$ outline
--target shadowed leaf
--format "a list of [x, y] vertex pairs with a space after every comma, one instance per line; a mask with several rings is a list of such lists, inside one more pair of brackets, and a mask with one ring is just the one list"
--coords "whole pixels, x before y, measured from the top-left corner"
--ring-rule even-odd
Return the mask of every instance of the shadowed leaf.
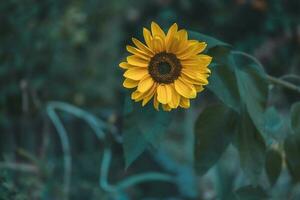
[[236, 111], [239, 111], [239, 95], [237, 83], [236, 78], [232, 69], [229, 65], [216, 65], [211, 67], [212, 74], [211, 75], [209, 79], [210, 83], [209, 82], [208, 88], [225, 104]]
[[239, 91], [241, 100], [246, 106], [247, 110], [254, 124], [259, 131], [264, 137], [264, 140], [269, 136], [265, 134], [264, 128], [265, 124], [265, 117], [264, 115], [267, 101], [268, 91], [268, 85], [265, 76], [266, 76], [264, 72], [256, 66], [245, 66], [241, 67], [235, 67], [235, 73], [238, 84]]
[[195, 39], [197, 40], [206, 42], [208, 46], [207, 47], [208, 49], [218, 46], [223, 46], [230, 47], [230, 45], [215, 38], [210, 36], [205, 35], [201, 33], [194, 31], [190, 31], [189, 29], [188, 34], [189, 32], [189, 38], [191, 39]]
[[154, 147], [158, 147], [161, 139], [167, 128], [171, 120], [171, 112], [156, 111], [151, 104], [143, 107], [138, 103], [134, 103], [127, 95], [126, 99], [125, 106], [124, 114], [125, 113], [124, 119], [123, 138], [124, 138], [123, 145], [126, 167], [127, 167], [141, 154], [147, 149], [150, 145]]
[[241, 120], [237, 137], [237, 147], [239, 151], [241, 166], [246, 176], [250, 179], [253, 184], [257, 184], [259, 178], [262, 172], [264, 166], [265, 160], [265, 144], [259, 132], [255, 126], [247, 113], [242, 113]]
[[277, 151], [273, 149], [272, 149], [268, 151], [267, 150], [266, 159], [265, 167], [268, 178], [272, 186], [275, 184], [281, 172], [282, 166], [282, 159], [281, 154]]
[[232, 110], [228, 108], [223, 105], [216, 105], [207, 108], [201, 113], [196, 122], [195, 127], [195, 147], [194, 151], [195, 161], [195, 167], [198, 174], [202, 175], [206, 173], [219, 159], [231, 141], [232, 137], [234, 133], [234, 128], [236, 117], [236, 113]]
[[288, 168], [290, 174], [291, 174], [293, 181], [298, 182], [300, 182], [300, 143], [300, 139], [299, 135], [291, 135], [287, 137], [284, 143], [284, 148], [286, 156], [286, 161]]
[[300, 102], [298, 102], [294, 104], [293, 105], [291, 109], [291, 126], [294, 132], [298, 134], [300, 134]]
[[236, 189], [235, 195], [237, 200], [265, 200], [269, 198], [268, 195], [264, 189], [263, 189], [259, 186], [255, 187], [251, 186], [244, 186], [246, 187], [242, 187], [237, 190]]
[[269, 136], [276, 139], [276, 140], [280, 141], [284, 138], [285, 134], [285, 131], [283, 131], [283, 119], [274, 107], [271, 107], [267, 109], [264, 115], [265, 115], [265, 124], [264, 129]]

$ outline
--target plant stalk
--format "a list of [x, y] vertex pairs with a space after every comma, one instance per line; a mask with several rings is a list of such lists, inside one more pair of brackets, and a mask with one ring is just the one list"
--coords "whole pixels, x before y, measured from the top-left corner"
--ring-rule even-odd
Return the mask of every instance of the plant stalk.
[[274, 77], [270, 75], [267, 75], [267, 79], [270, 83], [278, 85], [294, 91], [300, 93], [300, 87], [297, 86], [291, 83], [278, 78]]
[[[289, 82], [285, 81], [281, 78], [277, 78], [267, 74], [266, 76], [268, 81], [273, 84], [281, 86], [294, 91], [298, 93], [300, 93], [300, 87]], [[256, 63], [259, 66], [264, 69], [264, 67], [260, 61], [255, 57], [247, 53], [239, 51], [232, 51], [233, 54], [237, 55], [244, 56]], [[300, 77], [296, 76], [293, 75], [294, 79], [295, 77], [299, 78]]]

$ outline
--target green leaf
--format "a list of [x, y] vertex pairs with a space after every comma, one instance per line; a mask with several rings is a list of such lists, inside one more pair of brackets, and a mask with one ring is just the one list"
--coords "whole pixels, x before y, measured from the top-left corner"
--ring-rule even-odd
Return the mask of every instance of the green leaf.
[[248, 186], [246, 186], [242, 187], [235, 191], [235, 195], [237, 199], [238, 200], [265, 200], [269, 198], [269, 197], [265, 190], [259, 186], [255, 187], [254, 187], [250, 185]]
[[144, 107], [141, 106], [140, 103], [135, 103], [127, 96], [125, 101], [123, 138], [124, 138], [123, 145], [126, 167], [127, 167], [141, 154], [147, 149], [150, 145], [154, 147], [158, 147], [161, 139], [171, 121], [172, 112], [156, 111], [151, 104]]
[[239, 105], [240, 99], [239, 94], [236, 77], [235, 78], [234, 72], [230, 66], [228, 65], [216, 65], [212, 67], [211, 68], [211, 75], [209, 79], [208, 89], [212, 91], [224, 104], [238, 112], [239, 112]]
[[268, 136], [266, 135], [264, 130], [265, 122], [265, 117], [264, 115], [266, 107], [268, 94], [268, 84], [266, 78], [266, 74], [261, 69], [256, 66], [249, 66], [241, 67], [237, 66], [239, 67], [235, 67], [235, 73], [238, 85], [241, 100], [246, 106], [248, 112], [256, 127], [264, 137], [266, 140]]
[[192, 39], [193, 39], [206, 42], [208, 46], [206, 47], [209, 49], [217, 46], [221, 46], [230, 47], [230, 45], [217, 39], [213, 37], [202, 34], [198, 32], [189, 30], [188, 32], [189, 34], [189, 38]]
[[300, 182], [300, 143], [300, 139], [299, 135], [293, 135], [295, 134], [288, 136], [285, 140], [284, 144], [284, 148], [286, 156], [286, 161], [288, 168], [290, 174], [294, 182]]
[[265, 167], [267, 175], [271, 185], [273, 186], [276, 182], [281, 172], [282, 168], [282, 158], [280, 152], [276, 151], [278, 150], [271, 149], [269, 151], [268, 149], [266, 156], [266, 160]]
[[300, 102], [296, 102], [298, 103], [293, 104], [291, 110], [291, 127], [295, 133], [300, 134]]
[[271, 107], [267, 109], [265, 113], [265, 124], [264, 129], [267, 134], [272, 137], [280, 141], [284, 138], [284, 134], [283, 127], [284, 123], [280, 115], [274, 107]]
[[228, 65], [233, 69], [230, 63], [230, 59], [229, 59], [231, 55], [231, 49], [229, 47], [225, 46], [216, 46], [209, 49], [208, 48], [207, 54], [212, 57], [212, 63], [227, 65]]
[[237, 116], [235, 112], [227, 107], [223, 105], [215, 105], [207, 108], [200, 114], [195, 124], [195, 147], [194, 151], [195, 161], [195, 168], [198, 174], [201, 175], [205, 174], [219, 159], [230, 143], [233, 135], [234, 135], [236, 116]]
[[126, 92], [124, 103], [123, 111], [123, 115], [128, 115], [133, 112], [134, 106], [134, 104], [135, 102], [131, 100], [130, 95], [130, 93], [128, 92]]
[[137, 112], [135, 113], [139, 116], [138, 117], [133, 125], [139, 127], [139, 129], [143, 135], [147, 142], [148, 142], [155, 147], [158, 147], [163, 136], [166, 131], [167, 128], [171, 122], [173, 111], [169, 112], [166, 112], [162, 110], [158, 111], [155, 110], [152, 105], [150, 105], [142, 109], [141, 108], [137, 108], [142, 111], [142, 112], [138, 114]]
[[241, 116], [241, 120], [239, 124], [239, 130], [237, 136], [237, 146], [239, 153], [240, 158], [241, 166], [246, 176], [250, 179], [253, 184], [257, 184], [258, 179], [261, 175], [264, 166], [265, 160], [265, 153], [266, 149], [264, 141], [259, 132], [246, 112], [243, 112]]
[[129, 128], [128, 126], [123, 132], [123, 146], [125, 161], [126, 168], [128, 168], [132, 163], [134, 161], [147, 149], [148, 145], [146, 140], [137, 127], [133, 127]]

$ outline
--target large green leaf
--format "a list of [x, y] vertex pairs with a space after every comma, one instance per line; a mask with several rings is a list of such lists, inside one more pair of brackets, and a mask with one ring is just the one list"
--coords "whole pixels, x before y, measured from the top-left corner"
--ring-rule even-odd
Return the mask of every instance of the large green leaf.
[[203, 175], [218, 161], [222, 154], [230, 143], [235, 130], [236, 118], [237, 115], [234, 111], [223, 105], [215, 105], [207, 108], [200, 114], [195, 124], [195, 145], [194, 149], [195, 163], [195, 168], [198, 174]]
[[256, 127], [264, 137], [266, 140], [268, 136], [266, 135], [264, 130], [265, 122], [265, 115], [264, 115], [266, 107], [267, 102], [268, 90], [268, 86], [266, 78], [264, 71], [256, 66], [236, 66], [235, 69], [235, 73], [238, 85], [240, 96], [242, 103], [246, 105], [247, 111], [249, 114]]
[[235, 110], [235, 111], [239, 111], [240, 98], [237, 83], [237, 81], [232, 68], [230, 65], [222, 64], [220, 65], [216, 65], [211, 67], [211, 75], [209, 79], [208, 89], [212, 91], [221, 101], [229, 107]]
[[280, 152], [276, 151], [278, 150], [271, 149], [269, 151], [268, 149], [266, 156], [266, 160], [265, 167], [268, 178], [272, 186], [275, 184], [281, 172], [282, 166], [282, 158]]
[[300, 182], [300, 136], [294, 134], [287, 137], [284, 143], [284, 148], [286, 156], [286, 161], [288, 168], [289, 171], [293, 180], [296, 182]]
[[207, 44], [207, 48], [209, 49], [217, 46], [221, 46], [230, 47], [230, 45], [215, 38], [210, 36], [208, 36], [198, 32], [189, 30], [188, 32], [189, 34], [189, 38], [192, 39], [193, 39], [206, 42]]
[[249, 186], [245, 186], [240, 188], [235, 191], [235, 195], [237, 200], [264, 200], [269, 199], [269, 197], [265, 190], [259, 186], [254, 187], [250, 185]]
[[125, 161], [126, 168], [130, 166], [132, 163], [134, 161], [147, 149], [148, 145], [147, 141], [146, 140], [141, 132], [138, 128], [139, 127], [126, 127], [123, 132], [123, 149], [124, 153]]
[[140, 103], [134, 103], [127, 95], [125, 103], [124, 118], [123, 139], [123, 146], [125, 158], [126, 168], [142, 153], [147, 149], [150, 145], [157, 148], [160, 143], [161, 138], [165, 132], [171, 120], [172, 112], [156, 111], [151, 104], [144, 107], [141, 106]]
[[285, 136], [285, 131], [283, 130], [284, 126], [284, 122], [282, 118], [278, 112], [274, 107], [269, 107], [266, 111], [264, 115], [265, 115], [265, 124], [264, 129], [266, 133], [267, 134], [271, 137], [279, 141], [283, 140]]
[[264, 165], [265, 161], [265, 153], [266, 149], [264, 141], [255, 125], [254, 125], [247, 112], [243, 112], [241, 116], [241, 120], [239, 123], [239, 130], [237, 134], [237, 147], [239, 152], [240, 158], [241, 166], [246, 176], [250, 179], [253, 184], [256, 184], [258, 180], [261, 175]]
[[291, 109], [291, 127], [295, 133], [300, 134], [300, 102], [298, 102], [294, 104], [293, 105]]
[[300, 124], [299, 126], [300, 120], [300, 102], [293, 104], [292, 108], [291, 109], [291, 129], [292, 134], [290, 135], [285, 139], [284, 146], [286, 157], [285, 157], [288, 168], [293, 180], [296, 182], [300, 182], [300, 131]]

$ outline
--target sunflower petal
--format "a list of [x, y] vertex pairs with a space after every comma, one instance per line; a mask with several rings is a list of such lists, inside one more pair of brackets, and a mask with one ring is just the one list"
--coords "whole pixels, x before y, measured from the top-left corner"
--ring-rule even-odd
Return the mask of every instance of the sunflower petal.
[[202, 72], [198, 72], [195, 70], [190, 70], [185, 68], [181, 68], [183, 69], [181, 70], [183, 74], [184, 74], [192, 79], [196, 80], [203, 84], [204, 85], [208, 84], [207, 75], [205, 74], [200, 73]]
[[199, 54], [201, 55], [197, 55], [199, 62], [201, 62], [201, 65], [206, 67], [207, 66], [211, 63], [212, 59], [213, 58], [209, 56], [204, 54]]
[[165, 47], [164, 49], [164, 42], [161, 37], [155, 36], [153, 40], [152, 41], [153, 48], [156, 53], [160, 53], [160, 52], [164, 51]]
[[200, 92], [204, 90], [204, 87], [201, 85], [194, 85], [195, 88], [197, 92]]
[[151, 25], [151, 30], [153, 37], [158, 36], [164, 39], [165, 38], [165, 34], [163, 30], [159, 27], [159, 25], [154, 22], [152, 22]]
[[148, 54], [141, 50], [136, 48], [129, 45], [126, 46], [127, 51], [143, 59], [150, 61], [150, 56]]
[[137, 81], [126, 78], [123, 83], [123, 86], [126, 88], [133, 88], [138, 86], [139, 81]]
[[174, 82], [175, 84], [175, 88], [178, 93], [184, 97], [189, 98], [195, 98], [196, 96], [196, 91], [194, 87], [192, 87], [194, 86], [188, 83], [183, 81], [181, 77], [180, 77]]
[[152, 40], [153, 38], [150, 31], [146, 28], [143, 28], [143, 34], [145, 42], [149, 48], [152, 48]]
[[171, 42], [174, 38], [175, 34], [176, 35], [178, 28], [177, 24], [175, 22], [169, 29], [165, 40], [166, 46], [166, 52], [169, 52], [171, 44]]
[[180, 74], [180, 75], [185, 81], [185, 82], [189, 83], [193, 85], [202, 85], [202, 83], [198, 80], [193, 79], [189, 77], [183, 73]]
[[183, 73], [182, 72], [180, 76], [183, 78], [181, 79], [183, 79], [187, 82], [194, 85], [202, 85], [201, 81], [193, 79], [187, 76]]
[[179, 104], [180, 100], [180, 96], [177, 92], [174, 87], [174, 84], [172, 84], [171, 87], [172, 94], [172, 98], [170, 102], [169, 101], [169, 106], [172, 108], [177, 108]]
[[137, 90], [141, 92], [146, 92], [148, 90], [153, 86], [154, 82], [151, 76], [148, 76], [144, 77], [138, 84], [138, 86]]
[[162, 107], [164, 111], [168, 111], [168, 112], [172, 110], [172, 108], [167, 104], [163, 104]]
[[132, 40], [136, 47], [145, 52], [151, 56], [155, 55], [154, 54], [154, 52], [144, 44], [135, 38], [132, 38]]
[[198, 54], [204, 51], [204, 50], [207, 46], [208, 45], [204, 42], [198, 42], [198, 43], [195, 48], [193, 53], [196, 54]]
[[180, 48], [182, 49], [178, 51], [176, 55], [177, 55], [178, 58], [182, 60], [182, 59], [187, 57], [188, 56], [193, 56], [194, 54], [193, 55], [193, 50], [197, 47], [197, 43], [190, 45], [186, 45], [186, 47], [184, 48]]
[[203, 42], [199, 42], [197, 43], [196, 43], [190, 46], [184, 51], [180, 53], [177, 54], [178, 58], [182, 60], [186, 59], [194, 55], [196, 55], [203, 51], [206, 48], [207, 44]]
[[148, 67], [149, 63], [149, 61], [143, 59], [135, 55], [132, 55], [127, 57], [127, 62], [132, 65], [140, 67], [144, 67], [144, 68]]
[[157, 98], [160, 103], [165, 104], [169, 103], [171, 101], [172, 95], [171, 89], [170, 86], [162, 84], [157, 87]]
[[147, 96], [144, 97], [142, 104], [142, 106], [145, 106], [151, 99], [154, 95], [156, 90], [157, 85], [158, 84], [154, 83], [151, 88], [147, 93], [148, 93]]
[[148, 70], [145, 68], [130, 68], [132, 69], [128, 69], [123, 75], [124, 77], [134, 80], [138, 81], [139, 80], [140, 80], [147, 75], [148, 75]]
[[180, 42], [177, 38], [174, 38], [171, 42], [170, 40], [169, 52], [172, 53], [176, 54], [176, 52], [177, 52], [179, 48]]
[[183, 41], [187, 41], [188, 37], [187, 31], [183, 29], [181, 29], [181, 30], [177, 32], [177, 36], [179, 39], [179, 40]]
[[131, 99], [136, 100], [134, 101], [138, 101], [141, 100], [144, 94], [145, 93], [142, 93], [136, 90], [137, 91], [134, 91], [131, 95]]
[[190, 100], [187, 98], [181, 97], [180, 101], [180, 105], [179, 103], [180, 107], [181, 107], [186, 109], [190, 107]]
[[130, 67], [130, 65], [126, 62], [121, 62], [119, 65], [120, 68], [125, 69], [129, 69]]

